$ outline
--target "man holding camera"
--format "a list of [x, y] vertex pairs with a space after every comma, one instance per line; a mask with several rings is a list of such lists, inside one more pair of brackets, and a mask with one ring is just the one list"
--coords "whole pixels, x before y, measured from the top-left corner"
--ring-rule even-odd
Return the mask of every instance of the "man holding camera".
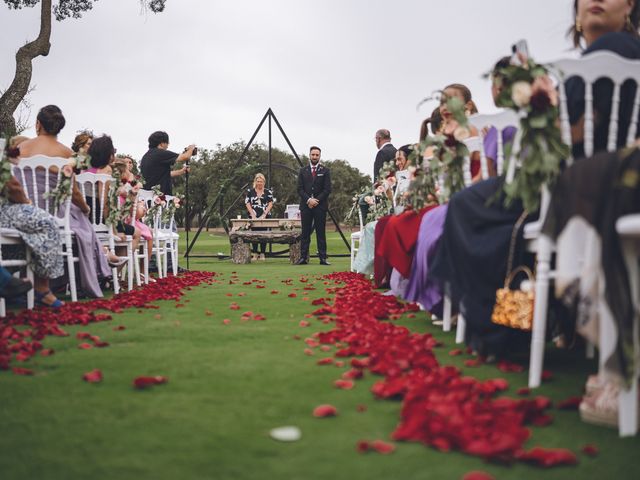
[[[183, 175], [189, 172], [188, 161], [197, 154], [197, 149], [195, 145], [191, 145], [186, 148], [183, 153], [179, 154], [168, 150], [169, 142], [169, 138], [167, 133], [163, 131], [156, 131], [149, 136], [148, 143], [149, 149], [143, 156], [140, 163], [141, 171], [145, 181], [144, 189], [150, 190], [154, 185], [159, 185], [163, 194], [172, 195], [172, 182], [170, 178]], [[187, 162], [187, 164], [176, 170], [172, 170], [173, 165], [177, 162]]]

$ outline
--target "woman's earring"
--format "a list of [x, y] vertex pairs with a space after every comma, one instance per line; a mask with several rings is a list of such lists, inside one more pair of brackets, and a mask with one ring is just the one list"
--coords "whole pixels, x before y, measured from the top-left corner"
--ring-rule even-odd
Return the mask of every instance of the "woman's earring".
[[579, 20], [576, 20], [575, 27], [576, 32], [581, 33], [582, 33], [582, 26]]

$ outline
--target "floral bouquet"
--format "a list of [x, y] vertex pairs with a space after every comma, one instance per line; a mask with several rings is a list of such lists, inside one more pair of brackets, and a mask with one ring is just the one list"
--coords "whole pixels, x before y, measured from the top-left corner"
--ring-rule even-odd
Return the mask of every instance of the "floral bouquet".
[[[443, 203], [448, 201], [452, 194], [465, 188], [463, 171], [465, 159], [469, 154], [468, 147], [462, 142], [471, 136], [467, 118], [462, 101], [456, 97], [452, 97], [447, 100], [447, 106], [458, 126], [453, 133], [448, 135], [438, 134], [427, 138], [413, 149], [411, 160], [418, 166], [413, 173], [413, 178], [408, 190], [407, 199], [407, 204], [417, 211], [432, 202]], [[424, 153], [430, 146], [433, 152], [433, 156], [429, 158], [424, 158]]]
[[74, 161], [73, 170], [75, 174], [80, 174], [84, 170], [88, 169], [90, 165], [91, 156], [79, 152], [74, 154], [70, 159]]
[[9, 148], [7, 142], [7, 146], [0, 152], [0, 193], [4, 190], [6, 183], [10, 181], [12, 177], [12, 165], [8, 158], [12, 155]]
[[61, 169], [59, 182], [55, 188], [43, 195], [44, 198], [52, 199], [55, 209], [59, 208], [59, 206], [71, 196], [72, 186], [73, 184], [74, 168], [71, 164], [67, 164]]
[[[128, 218], [133, 218], [133, 212], [134, 202], [141, 187], [141, 183], [134, 179], [129, 181], [121, 177], [120, 171], [115, 167], [112, 171], [112, 180], [110, 184], [108, 195], [109, 213], [104, 222], [109, 225], [116, 225]], [[120, 197], [125, 197], [124, 203], [120, 206]]]
[[499, 106], [512, 109], [523, 114], [520, 124], [521, 136], [519, 157], [520, 167], [515, 173], [514, 179], [511, 183], [504, 182], [505, 205], [509, 206], [516, 200], [520, 200], [526, 210], [531, 212], [539, 209], [540, 195], [542, 185], [552, 186], [560, 170], [560, 162], [570, 154], [569, 147], [563, 143], [558, 126], [558, 94], [551, 81], [546, 68], [530, 59], [526, 59], [521, 65], [510, 65], [498, 67], [490, 74], [501, 90], [496, 103]]

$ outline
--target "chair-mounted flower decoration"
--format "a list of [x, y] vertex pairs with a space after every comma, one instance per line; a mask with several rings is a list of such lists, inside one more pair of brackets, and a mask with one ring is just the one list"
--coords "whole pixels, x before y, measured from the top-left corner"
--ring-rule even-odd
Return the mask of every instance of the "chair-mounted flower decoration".
[[[139, 181], [135, 180], [128, 181], [122, 178], [119, 170], [115, 167], [112, 171], [112, 180], [109, 187], [108, 196], [109, 213], [105, 220], [106, 225], [116, 225], [128, 218], [133, 218], [133, 212], [136, 196], [142, 185]], [[120, 196], [125, 198], [124, 203], [120, 204]]]
[[[458, 97], [449, 97], [446, 101], [447, 106], [458, 126], [452, 134], [438, 134], [428, 137], [422, 142], [414, 147], [410, 160], [417, 166], [408, 190], [406, 203], [416, 210], [433, 203], [446, 203], [452, 194], [465, 188], [463, 171], [465, 159], [469, 154], [468, 148], [463, 141], [471, 136], [463, 102]], [[425, 158], [425, 152], [432, 152], [431, 156]]]
[[522, 201], [524, 208], [530, 212], [539, 209], [540, 195], [542, 185], [552, 186], [560, 170], [560, 162], [569, 156], [569, 147], [563, 143], [559, 127], [558, 94], [549, 76], [546, 68], [530, 59], [526, 59], [522, 65], [511, 64], [497, 68], [489, 74], [499, 89], [499, 94], [496, 102], [498, 106], [514, 110], [522, 115], [520, 123], [520, 148], [515, 157], [519, 163], [519, 168], [515, 170], [513, 181], [504, 183], [505, 205], [509, 206], [516, 200]]
[[74, 167], [70, 164], [66, 164], [58, 174], [60, 176], [57, 187], [46, 193], [42, 196], [45, 198], [51, 199], [56, 209], [71, 196], [74, 173]]

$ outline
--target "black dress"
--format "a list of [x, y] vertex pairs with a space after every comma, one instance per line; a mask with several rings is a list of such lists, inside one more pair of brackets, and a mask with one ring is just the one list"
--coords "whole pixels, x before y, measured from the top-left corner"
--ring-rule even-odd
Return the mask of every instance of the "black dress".
[[[259, 195], [254, 188], [249, 188], [246, 193], [245, 200], [245, 204], [249, 204], [255, 212], [257, 218], [261, 217], [266, 210], [268, 205], [274, 201], [273, 194], [271, 189], [265, 188], [261, 196]], [[266, 253], [266, 242], [252, 242], [252, 250], [254, 253], [258, 253], [258, 244], [260, 247], [260, 253]], [[262, 231], [269, 230], [265, 227], [255, 227], [251, 230]], [[267, 218], [271, 218], [271, 211], [269, 211], [266, 216]]]
[[[480, 182], [451, 196], [443, 233], [436, 252], [431, 272], [434, 279], [440, 281], [454, 301], [458, 301], [466, 322], [466, 343], [481, 353], [502, 355], [519, 349], [518, 342], [528, 338], [520, 331], [491, 323], [491, 315], [495, 300], [495, 291], [504, 284], [508, 258], [509, 245], [514, 226], [523, 211], [522, 205], [515, 203], [508, 209], [504, 207], [501, 194], [503, 177], [497, 177]], [[606, 148], [606, 139], [611, 107], [611, 85], [601, 81], [594, 85], [594, 109], [599, 120], [595, 125], [594, 138], [594, 148], [596, 152]], [[628, 58], [640, 59], [640, 40], [626, 33], [610, 33], [603, 36], [591, 45], [584, 53], [600, 50], [608, 50]], [[570, 79], [565, 86], [572, 122], [577, 122], [584, 112], [584, 85]], [[625, 107], [620, 111], [618, 147], [624, 146], [632, 109]], [[636, 89], [626, 86], [621, 93], [621, 105], [632, 105]], [[580, 143], [573, 148], [574, 158], [579, 159], [583, 148]], [[514, 260], [514, 265], [525, 263], [526, 259], [520, 253]], [[523, 224], [533, 220], [538, 216], [535, 212]]]

